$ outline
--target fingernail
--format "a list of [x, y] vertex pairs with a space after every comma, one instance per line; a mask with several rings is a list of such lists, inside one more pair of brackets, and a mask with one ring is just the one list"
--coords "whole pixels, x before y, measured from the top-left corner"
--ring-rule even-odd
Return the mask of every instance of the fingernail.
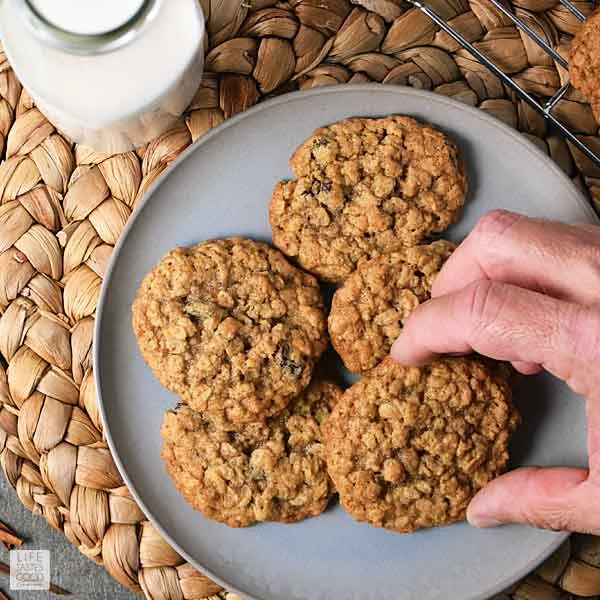
[[390, 353], [392, 359], [405, 366], [418, 367], [428, 364], [432, 360], [433, 356], [428, 353], [424, 353], [415, 350], [414, 345], [406, 335], [401, 334], [393, 344]]
[[393, 344], [390, 351], [392, 358], [402, 363], [403, 349], [403, 338], [401, 334]]
[[488, 514], [485, 510], [485, 507], [479, 507], [477, 502], [472, 501], [467, 510], [467, 520], [471, 526], [479, 528], [489, 528], [496, 527], [503, 524], [499, 519], [492, 514]]
[[408, 366], [419, 366], [424, 363], [416, 360], [411, 351], [410, 343], [405, 336], [401, 335], [396, 340], [392, 346], [390, 354], [393, 359], [403, 365]]

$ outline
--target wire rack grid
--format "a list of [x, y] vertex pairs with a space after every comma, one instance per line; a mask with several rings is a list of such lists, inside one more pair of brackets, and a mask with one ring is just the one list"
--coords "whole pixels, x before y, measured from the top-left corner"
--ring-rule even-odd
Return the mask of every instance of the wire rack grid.
[[[479, 50], [434, 10], [421, 0], [405, 0], [411, 5], [422, 11], [450, 36], [464, 49], [499, 78], [502, 82], [536, 110], [571, 143], [597, 165], [600, 166], [600, 156], [554, 115], [553, 110], [569, 90], [571, 86], [567, 80], [548, 100], [542, 100], [529, 93], [508, 75], [495, 63]], [[505, 16], [518, 28], [530, 37], [539, 46], [552, 57], [554, 61], [564, 69], [568, 69], [568, 62], [539, 35], [517, 16], [500, 0], [488, 0], [492, 5]], [[568, 0], [558, 0], [566, 8], [580, 21], [584, 23], [586, 16]]]

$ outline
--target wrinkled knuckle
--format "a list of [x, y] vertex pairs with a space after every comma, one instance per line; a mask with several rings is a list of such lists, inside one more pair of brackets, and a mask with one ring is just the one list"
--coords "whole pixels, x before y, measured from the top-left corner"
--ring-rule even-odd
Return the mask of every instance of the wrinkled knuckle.
[[560, 238], [555, 240], [557, 250], [561, 251], [563, 256], [567, 256], [572, 263], [587, 265], [589, 268], [596, 269], [600, 268], [600, 228], [596, 225], [590, 226], [568, 225], [564, 233]]
[[562, 507], [561, 508], [540, 506], [533, 510], [526, 512], [523, 520], [530, 525], [538, 528], [556, 531], [572, 531], [576, 529], [578, 520], [576, 511], [570, 508]]
[[[583, 362], [596, 362], [600, 352], [600, 311], [598, 308], [578, 305], [569, 305], [561, 317], [559, 327], [564, 330], [567, 338], [566, 343], [570, 346], [572, 355]], [[558, 343], [564, 343], [562, 339]]]
[[591, 290], [597, 291], [600, 298], [600, 246], [596, 243], [589, 243], [584, 240], [576, 242], [575, 258], [579, 263], [583, 265], [583, 269], [582, 280], [584, 280]]
[[488, 329], [495, 323], [501, 310], [503, 293], [501, 291], [502, 287], [500, 283], [489, 280], [479, 280], [472, 283], [466, 288], [465, 300], [469, 325], [471, 332], [475, 334]]
[[476, 225], [474, 231], [475, 236], [480, 240], [488, 241], [503, 235], [517, 223], [521, 221], [524, 217], [518, 214], [502, 209], [495, 209], [488, 212], [481, 218]]

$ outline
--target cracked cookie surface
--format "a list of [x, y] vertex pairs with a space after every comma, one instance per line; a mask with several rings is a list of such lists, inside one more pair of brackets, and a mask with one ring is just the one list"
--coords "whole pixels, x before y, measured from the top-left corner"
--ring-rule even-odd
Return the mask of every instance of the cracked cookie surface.
[[320, 289], [315, 278], [290, 265], [280, 252], [264, 244], [240, 238], [206, 241], [190, 248], [177, 248], [168, 253], [143, 280], [132, 307], [133, 328], [143, 357], [161, 383], [193, 408], [235, 423], [262, 420], [280, 410], [310, 382], [314, 365], [327, 344], [326, 323]]
[[468, 503], [475, 493], [503, 470], [507, 464], [509, 438], [520, 420], [511, 402], [510, 389], [504, 380], [496, 376], [475, 358], [442, 358], [422, 368], [404, 367], [387, 358], [343, 394], [324, 427], [325, 451], [329, 472], [339, 493], [342, 505], [355, 519], [401, 532], [410, 532], [420, 528], [447, 524], [464, 519]]
[[383, 118], [361, 118], [349, 119], [316, 130], [294, 153], [290, 161], [297, 180], [278, 182], [273, 191], [269, 213], [274, 244], [303, 267], [323, 279], [335, 282], [342, 281], [363, 261], [400, 248], [417, 244], [430, 234], [443, 231], [455, 220], [465, 200], [466, 176], [455, 145], [447, 136], [432, 127], [405, 116], [391, 116]]
[[259, 521], [294, 522], [320, 513], [326, 508], [333, 491], [325, 463], [322, 440], [321, 425], [341, 395], [341, 391], [336, 385], [326, 382], [313, 382], [299, 397], [293, 400], [283, 412], [270, 418], [265, 423], [249, 423], [232, 429], [226, 425], [184, 405], [165, 415], [161, 432], [163, 441], [162, 458], [169, 474], [178, 489], [188, 503], [208, 517], [235, 527], [243, 527]]
[[362, 372], [375, 366], [388, 355], [392, 345], [402, 330], [403, 322], [420, 303], [429, 299], [434, 278], [455, 248], [454, 244], [444, 240], [439, 240], [427, 245], [415, 246], [387, 254], [363, 263], [351, 274], [334, 294], [328, 321], [329, 332], [333, 346], [342, 359], [347, 369], [353, 372]]
[[582, 92], [591, 105], [596, 121], [600, 123], [600, 8], [587, 18], [572, 41], [569, 54], [569, 72], [571, 83]]

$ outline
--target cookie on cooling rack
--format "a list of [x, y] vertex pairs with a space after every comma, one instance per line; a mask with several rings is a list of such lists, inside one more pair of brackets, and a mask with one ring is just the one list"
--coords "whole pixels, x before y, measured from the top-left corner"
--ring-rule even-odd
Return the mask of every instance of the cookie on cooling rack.
[[590, 15], [581, 27], [572, 42], [569, 55], [569, 72], [571, 83], [584, 94], [592, 107], [596, 119], [600, 124], [600, 8]]
[[280, 182], [274, 187], [269, 212], [274, 244], [308, 271], [325, 280], [336, 282], [344, 280], [361, 262], [398, 248], [417, 244], [430, 234], [443, 231], [455, 220], [464, 202], [467, 184], [464, 168], [455, 145], [446, 135], [432, 127], [405, 116], [390, 116], [383, 118], [352, 118], [318, 129], [295, 151], [290, 161], [297, 180]]
[[235, 423], [262, 420], [282, 409], [309, 384], [314, 365], [327, 344], [326, 321], [319, 286], [314, 278], [289, 264], [280, 252], [264, 244], [240, 238], [206, 241], [191, 248], [177, 248], [167, 254], [143, 280], [132, 307], [133, 327], [142, 355], [160, 382], [193, 408]]
[[244, 527], [260, 521], [294, 522], [320, 513], [326, 508], [333, 491], [327, 472], [322, 443], [321, 425], [341, 395], [341, 391], [334, 383], [314, 382], [282, 412], [261, 423], [250, 423], [232, 429], [222, 422], [195, 411], [184, 405], [165, 415], [161, 433], [163, 441], [162, 458], [172, 480], [187, 502], [208, 517], [234, 527]]
[[400, 334], [404, 320], [420, 303], [429, 299], [434, 278], [455, 248], [454, 244], [440, 239], [430, 244], [411, 247], [387, 254], [363, 263], [346, 280], [334, 295], [328, 321], [329, 332], [333, 346], [341, 357], [347, 369], [353, 372], [365, 371], [375, 366], [388, 355], [394, 341]]
[[496, 376], [479, 360], [468, 358], [444, 358], [422, 368], [404, 367], [387, 358], [343, 394], [324, 427], [325, 452], [329, 473], [339, 493], [342, 505], [357, 520], [401, 532], [410, 532], [420, 528], [447, 524], [463, 519], [469, 502], [475, 493], [503, 470], [508, 462], [508, 442], [520, 419], [511, 402], [511, 391], [504, 379]]

